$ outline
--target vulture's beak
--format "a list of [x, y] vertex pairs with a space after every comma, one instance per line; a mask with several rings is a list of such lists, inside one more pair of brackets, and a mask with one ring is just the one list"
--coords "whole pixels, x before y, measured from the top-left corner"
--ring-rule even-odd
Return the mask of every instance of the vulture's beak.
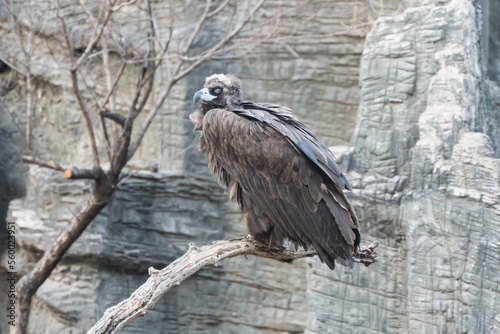
[[217, 97], [210, 94], [208, 89], [207, 88], [203, 88], [203, 89], [196, 92], [193, 98], [194, 104], [196, 105], [200, 100], [205, 101], [211, 101]]

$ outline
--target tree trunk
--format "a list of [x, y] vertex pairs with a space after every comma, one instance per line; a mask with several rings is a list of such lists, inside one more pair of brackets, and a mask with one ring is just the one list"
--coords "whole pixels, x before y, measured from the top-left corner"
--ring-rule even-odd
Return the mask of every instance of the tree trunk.
[[49, 249], [44, 254], [33, 270], [26, 275], [22, 277], [16, 285], [18, 296], [16, 303], [16, 315], [15, 326], [11, 327], [10, 334], [23, 334], [27, 333], [27, 328], [32, 297], [37, 290], [45, 281], [56, 266], [62, 257], [70, 247], [78, 238], [97, 215], [107, 204], [114, 188], [108, 177], [103, 177], [99, 179], [93, 192], [88, 198], [81, 208], [79, 212], [75, 215], [67, 226], [55, 240]]

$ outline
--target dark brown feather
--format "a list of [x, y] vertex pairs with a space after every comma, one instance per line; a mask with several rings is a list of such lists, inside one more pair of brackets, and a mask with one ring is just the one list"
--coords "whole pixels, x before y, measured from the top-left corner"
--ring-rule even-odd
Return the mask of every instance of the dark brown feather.
[[275, 105], [243, 102], [236, 95], [241, 93], [241, 83], [235, 81], [235, 87], [226, 83], [237, 79], [215, 75], [207, 79], [206, 88], [221, 84], [229, 92], [218, 100], [202, 104], [202, 119], [197, 115], [192, 117], [196, 129], [202, 129], [199, 147], [207, 151], [209, 165], [219, 176], [221, 183], [228, 187], [230, 199], [239, 201], [249, 232], [256, 238], [279, 244], [286, 238], [301, 246], [313, 246], [321, 259], [333, 270], [336, 261], [352, 267], [352, 260], [360, 241], [357, 218], [351, 205], [341, 190], [351, 188], [335, 162], [333, 155], [304, 125], [296, 120], [289, 109]]

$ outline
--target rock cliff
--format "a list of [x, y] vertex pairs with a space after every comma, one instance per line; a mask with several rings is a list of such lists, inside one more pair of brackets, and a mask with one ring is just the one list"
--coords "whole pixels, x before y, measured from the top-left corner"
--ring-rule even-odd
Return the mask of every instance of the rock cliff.
[[[391, 8], [374, 8], [372, 2], [347, 1], [333, 4], [315, 0], [306, 4], [282, 31], [276, 43], [260, 47], [241, 61], [218, 60], [204, 66], [180, 85], [151, 130], [135, 160], [137, 164], [159, 163], [160, 173], [136, 172], [121, 183], [111, 202], [71, 249], [36, 295], [30, 318], [30, 333], [84, 333], [108, 307], [124, 299], [146, 279], [148, 266], [163, 267], [186, 251], [190, 241], [198, 244], [245, 235], [238, 208], [228, 200], [206, 168], [203, 156], [194, 150], [195, 137], [187, 116], [192, 110], [190, 98], [208, 75], [220, 71], [237, 73], [242, 79], [248, 99], [286, 104], [331, 147], [354, 188], [349, 195], [360, 219], [364, 243], [379, 239], [379, 262], [371, 267], [339, 268], [332, 272], [315, 258], [297, 261], [293, 265], [257, 258], [234, 258], [217, 267], [202, 271], [162, 298], [154, 310], [125, 329], [124, 333], [359, 333], [444, 332], [492, 333], [500, 331], [500, 149], [500, 90], [497, 85], [498, 57], [490, 50], [498, 50], [498, 29], [493, 24], [486, 35], [483, 15], [495, 19], [500, 15], [496, 2], [460, 0], [399, 1]], [[17, 222], [19, 273], [27, 271], [74, 213], [91, 188], [91, 183], [64, 179], [60, 173], [19, 164], [24, 121], [22, 83], [17, 79], [18, 88], [3, 90], [0, 117], [1, 148], [0, 181], [3, 207], [10, 201], [8, 219]], [[34, 133], [36, 152], [56, 159], [83, 164], [89, 159], [88, 148], [79, 145], [83, 124], [62, 81], [54, 80], [54, 73], [42, 72], [36, 94], [41, 122]], [[1, 65], [0, 75], [5, 83], [13, 74]], [[54, 144], [67, 137], [68, 147]], [[0, 321], [0, 333], [8, 328]]]

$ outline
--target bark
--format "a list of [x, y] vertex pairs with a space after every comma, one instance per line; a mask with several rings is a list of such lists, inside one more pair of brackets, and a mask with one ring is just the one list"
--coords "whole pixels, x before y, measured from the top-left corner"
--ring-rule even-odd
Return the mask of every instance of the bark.
[[[160, 297], [180, 284], [201, 269], [208, 266], [217, 265], [219, 261], [241, 255], [252, 255], [287, 262], [291, 262], [296, 259], [313, 256], [317, 253], [313, 250], [291, 251], [285, 248], [275, 249], [270, 249], [265, 245], [253, 239], [241, 238], [243, 239], [217, 241], [209, 245], [198, 247], [191, 243], [187, 253], [161, 270], [149, 268], [150, 278], [127, 299], [117, 305], [107, 309], [101, 319], [89, 330], [87, 334], [103, 334], [118, 333], [137, 318], [145, 315], [147, 310], [153, 309]], [[356, 263], [362, 263], [368, 266], [377, 260], [377, 254], [375, 250], [378, 246], [378, 240], [367, 246], [362, 246], [358, 253], [353, 259]]]
[[20, 279], [16, 286], [18, 297], [16, 300], [16, 307], [17, 315], [15, 325], [12, 329], [11, 333], [18, 334], [23, 334], [27, 332], [27, 328], [32, 297], [39, 287], [45, 281], [69, 248], [78, 238], [97, 215], [106, 205], [111, 194], [111, 185], [108, 181], [108, 178], [101, 180], [92, 194], [82, 206], [80, 210], [72, 219], [69, 224], [54, 241], [49, 249], [37, 263], [34, 269]]

